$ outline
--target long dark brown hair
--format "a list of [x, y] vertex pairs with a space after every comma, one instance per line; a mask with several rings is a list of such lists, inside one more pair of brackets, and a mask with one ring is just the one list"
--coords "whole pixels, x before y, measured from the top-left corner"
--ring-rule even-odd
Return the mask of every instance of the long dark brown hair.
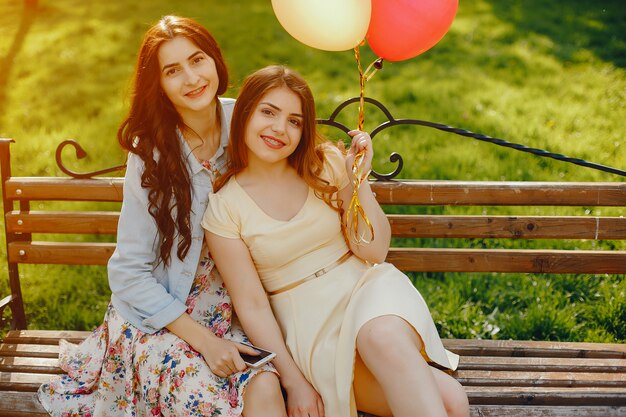
[[[228, 73], [219, 45], [207, 29], [192, 19], [175, 16], [165, 16], [147, 31], [140, 48], [135, 73], [130, 110], [117, 132], [118, 140], [123, 149], [136, 154], [143, 160], [145, 167], [141, 180], [142, 187], [149, 189], [149, 211], [158, 226], [159, 261], [168, 264], [174, 239], [178, 236], [177, 257], [182, 260], [186, 256], [191, 244], [191, 227], [190, 223], [191, 201], [191, 184], [186, 159], [176, 132], [176, 126], [183, 126], [184, 122], [163, 90], [160, 82], [161, 72], [159, 67], [158, 52], [162, 44], [176, 37], [184, 37], [190, 40], [215, 61], [219, 82], [217, 95], [224, 94], [228, 85]], [[155, 161], [155, 150], [159, 157]]]
[[317, 196], [325, 201], [332, 207], [339, 210], [331, 201], [338, 188], [333, 186], [326, 180], [320, 177], [324, 164], [324, 147], [332, 145], [317, 132], [316, 125], [315, 102], [311, 91], [308, 85], [301, 75], [287, 67], [275, 65], [263, 68], [249, 75], [245, 80], [239, 94], [233, 111], [230, 134], [230, 142], [228, 150], [229, 162], [228, 168], [225, 174], [218, 178], [214, 186], [215, 191], [219, 190], [230, 178], [240, 172], [248, 166], [248, 150], [245, 140], [246, 128], [251, 115], [264, 95], [275, 88], [286, 87], [298, 96], [301, 102], [303, 119], [302, 134], [300, 141], [294, 152], [288, 158], [288, 162], [315, 192]]

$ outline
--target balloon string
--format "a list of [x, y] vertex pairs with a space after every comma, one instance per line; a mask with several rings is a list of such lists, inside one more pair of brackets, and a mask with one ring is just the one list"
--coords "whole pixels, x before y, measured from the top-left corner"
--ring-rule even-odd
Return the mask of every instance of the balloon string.
[[362, 70], [359, 45], [354, 48], [355, 57], [359, 73], [359, 82], [360, 86], [359, 105], [358, 120], [357, 129], [362, 131], [364, 124], [364, 107], [365, 87], [365, 83], [371, 79], [382, 66], [383, 58], [378, 58], [368, 65], [365, 71]]
[[354, 49], [359, 75], [360, 91], [360, 100], [359, 105], [358, 120], [357, 129], [362, 131], [364, 124], [364, 99], [365, 83], [365, 79], [361, 64], [359, 46], [357, 45]]
[[[361, 150], [355, 156], [352, 172], [354, 176], [352, 197], [346, 215], [347, 223], [350, 227], [352, 234], [348, 237], [354, 243], [358, 245], [370, 243], [374, 238], [374, 232], [373, 227], [360, 203], [358, 196], [359, 188], [363, 181], [367, 179], [369, 173], [363, 173], [361, 165], [365, 156], [365, 150]], [[364, 122], [364, 110], [365, 82], [372, 78], [378, 69], [382, 60], [378, 59], [371, 63], [364, 73], [361, 65], [359, 45], [357, 45], [354, 49], [359, 75], [360, 91], [360, 95], [357, 130], [363, 130]], [[360, 218], [367, 226], [367, 230], [362, 233], [359, 232], [359, 228]], [[366, 232], [369, 229], [369, 238], [368, 240]]]

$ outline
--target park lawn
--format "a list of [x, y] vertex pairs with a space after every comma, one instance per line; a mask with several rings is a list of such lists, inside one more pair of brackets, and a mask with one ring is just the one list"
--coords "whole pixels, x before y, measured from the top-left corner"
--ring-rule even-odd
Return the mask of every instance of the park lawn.
[[[384, 103], [395, 117], [430, 120], [626, 170], [626, 36], [626, 15], [620, 1], [597, 2], [582, 0], [557, 3], [546, 0], [477, 0], [461, 3], [456, 20], [446, 37], [433, 49], [413, 59], [386, 65], [366, 86], [366, 94]], [[117, 165], [125, 159], [116, 142], [116, 131], [128, 105], [130, 81], [140, 40], [147, 26], [165, 14], [175, 13], [196, 18], [209, 28], [221, 44], [231, 72], [229, 96], [235, 97], [242, 78], [257, 67], [277, 63], [290, 65], [308, 78], [316, 97], [319, 116], [326, 117], [343, 100], [358, 95], [358, 75], [352, 52], [320, 52], [294, 41], [278, 24], [268, 1], [223, 2], [216, 0], [131, 2], [86, 2], [78, 0], [38, 0], [38, 9], [24, 14], [22, 1], [0, 0], [0, 137], [13, 137], [13, 170], [16, 175], [62, 175], [53, 162], [56, 144], [71, 137], [83, 144], [90, 156], [76, 163], [69, 151], [64, 157], [76, 170], [88, 170]], [[626, 276], [558, 276], [523, 274], [414, 274], [412, 278], [429, 303], [442, 336], [466, 337], [588, 341], [624, 341], [626, 337]], [[392, 151], [402, 154], [406, 165], [400, 177], [424, 179], [541, 181], [625, 181], [621, 177], [513, 151], [466, 138], [415, 127], [397, 127], [375, 137], [375, 169], [386, 173], [395, 167], [387, 160]], [[26, 266], [22, 268], [24, 296], [31, 329], [91, 329], [101, 321], [109, 296], [105, 267]], [[559, 244], [538, 241], [507, 243], [539, 247], [626, 248], [624, 242], [575, 242]], [[567, 208], [539, 208], [530, 213], [504, 207], [502, 214], [567, 213]], [[368, 107], [365, 128], [370, 130], [385, 119]], [[616, 208], [588, 208], [586, 215], [624, 215]], [[503, 246], [499, 241], [441, 242], [436, 244]], [[356, 107], [351, 107], [340, 118], [346, 125], [356, 126]], [[479, 209], [429, 207], [424, 212], [461, 212]], [[8, 293], [5, 267], [0, 272], [0, 296]], [[376, 58], [366, 45], [361, 51], [364, 66]], [[341, 138], [337, 131], [326, 131], [334, 138]]]

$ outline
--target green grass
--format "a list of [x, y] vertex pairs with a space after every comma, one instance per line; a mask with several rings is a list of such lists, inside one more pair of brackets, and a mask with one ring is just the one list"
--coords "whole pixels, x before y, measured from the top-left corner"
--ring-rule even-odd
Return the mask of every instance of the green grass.
[[[366, 94], [384, 103], [395, 117], [430, 120], [626, 170], [626, 14], [620, 0], [597, 2], [583, 0], [558, 3], [545, 0], [477, 0], [461, 3], [456, 20], [445, 38], [436, 47], [412, 60], [386, 64], [366, 86]], [[316, 97], [319, 116], [326, 116], [343, 100], [358, 95], [358, 75], [352, 52], [320, 52], [296, 42], [279, 26], [268, 1], [225, 2], [214, 0], [127, 2], [88, 2], [76, 0], [39, 0], [38, 10], [24, 13], [22, 1], [0, 0], [0, 136], [16, 139], [12, 149], [13, 172], [17, 175], [62, 175], [53, 162], [57, 143], [70, 137], [79, 140], [90, 156], [78, 162], [69, 151], [63, 157], [73, 169], [88, 170], [117, 165], [124, 160], [114, 135], [128, 105], [127, 97], [137, 49], [145, 29], [164, 14], [175, 13], [196, 18], [210, 29], [221, 44], [231, 72], [230, 96], [235, 96], [242, 77], [258, 67], [279, 62], [294, 67], [309, 80]], [[415, 274], [413, 280], [428, 301], [440, 331], [446, 337], [510, 338], [549, 340], [626, 341], [626, 276], [556, 276], [521, 274]], [[402, 154], [406, 164], [401, 177], [423, 179], [553, 181], [624, 181], [620, 177], [419, 127], [399, 127], [381, 132], [375, 139], [377, 171], [388, 172], [395, 168], [387, 159], [392, 151]], [[89, 329], [100, 322], [109, 297], [105, 268], [71, 268], [55, 266], [24, 266], [21, 272], [30, 328]], [[625, 247], [623, 242], [554, 242], [436, 241], [438, 245], [491, 245], [495, 247], [531, 245], [560, 248]], [[507, 207], [500, 212], [510, 214], [580, 214], [583, 209], [549, 208], [523, 210]], [[384, 120], [379, 112], [368, 106], [365, 126], [369, 130]], [[427, 207], [420, 212], [480, 212], [481, 208], [455, 208]], [[618, 208], [588, 208], [585, 215], [624, 215]], [[357, 109], [353, 105], [339, 119], [355, 127]], [[0, 269], [0, 295], [8, 294], [6, 268]], [[362, 49], [363, 66], [375, 58], [367, 46]]]

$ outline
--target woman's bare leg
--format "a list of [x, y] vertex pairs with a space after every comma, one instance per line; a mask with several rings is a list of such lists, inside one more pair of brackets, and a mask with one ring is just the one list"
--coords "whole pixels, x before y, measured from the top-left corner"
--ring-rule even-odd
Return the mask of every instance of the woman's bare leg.
[[467, 398], [463, 389], [453, 378], [442, 372], [433, 370], [421, 355], [422, 343], [420, 338], [412, 327], [399, 316], [383, 316], [372, 320], [364, 325], [357, 336], [357, 348], [364, 364], [378, 382], [392, 415], [396, 417], [453, 417], [468, 417]]
[[467, 395], [462, 385], [454, 378], [448, 374], [438, 369], [431, 367], [431, 370], [434, 376], [444, 403], [448, 417], [469, 417], [469, 404]]
[[361, 411], [381, 417], [393, 417], [382, 388], [374, 376], [364, 364], [358, 352], [355, 363], [354, 378], [353, 386], [357, 409]]
[[276, 374], [269, 372], [263, 372], [252, 378], [245, 390], [244, 397], [244, 404], [243, 417], [287, 417], [286, 409], [280, 386], [279, 380]]

